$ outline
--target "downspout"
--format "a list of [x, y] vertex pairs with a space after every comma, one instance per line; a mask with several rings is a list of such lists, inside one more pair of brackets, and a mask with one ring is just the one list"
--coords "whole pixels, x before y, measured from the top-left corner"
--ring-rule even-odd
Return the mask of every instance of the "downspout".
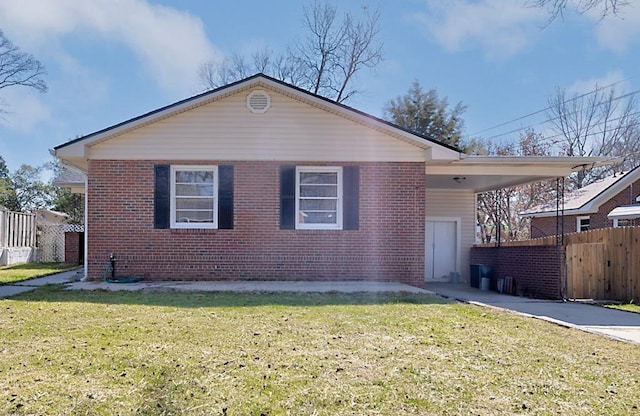
[[88, 277], [88, 223], [88, 173], [84, 175], [84, 185], [85, 187], [84, 202], [84, 257], [83, 262], [84, 274], [81, 281], [85, 281]]

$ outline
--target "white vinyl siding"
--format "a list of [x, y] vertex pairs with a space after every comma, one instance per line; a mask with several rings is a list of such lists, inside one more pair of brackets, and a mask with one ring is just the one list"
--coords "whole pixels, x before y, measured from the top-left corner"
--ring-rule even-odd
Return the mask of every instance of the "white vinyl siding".
[[342, 167], [296, 167], [296, 174], [296, 229], [342, 229]]
[[460, 239], [459, 243], [460, 256], [459, 271], [460, 275], [463, 280], [468, 280], [469, 276], [470, 252], [471, 247], [475, 244], [475, 194], [471, 191], [453, 191], [437, 189], [426, 189], [426, 221], [433, 217], [438, 218], [453, 218], [460, 220]]
[[227, 160], [298, 161], [302, 160], [331, 162], [364, 161], [389, 161], [424, 162], [426, 155], [425, 150], [383, 132], [269, 90], [272, 105], [265, 114], [253, 114], [246, 108], [246, 97], [249, 92], [245, 91], [209, 104], [178, 114], [89, 147], [87, 156], [91, 159], [157, 160]]
[[218, 171], [217, 166], [171, 166], [170, 228], [217, 228], [218, 222]]

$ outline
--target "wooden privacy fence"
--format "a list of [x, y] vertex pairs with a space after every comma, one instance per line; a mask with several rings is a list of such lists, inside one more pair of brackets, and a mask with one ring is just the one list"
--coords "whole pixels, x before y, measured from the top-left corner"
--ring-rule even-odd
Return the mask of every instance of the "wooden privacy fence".
[[[565, 297], [572, 299], [587, 299], [614, 300], [624, 302], [640, 302], [640, 227], [621, 227], [598, 229], [584, 232], [568, 234], [563, 237], [566, 263]], [[500, 244], [504, 246], [547, 246], [556, 245], [556, 236], [551, 236], [532, 240], [508, 242]], [[483, 245], [480, 247], [488, 247], [491, 245]]]
[[640, 298], [640, 227], [620, 227], [594, 230], [565, 236], [567, 271], [567, 294], [569, 298], [584, 298], [614, 300], [625, 302], [638, 302]]
[[25, 247], [36, 247], [36, 218], [35, 214], [23, 213], [8, 211], [0, 211], [0, 247], [4, 248]]

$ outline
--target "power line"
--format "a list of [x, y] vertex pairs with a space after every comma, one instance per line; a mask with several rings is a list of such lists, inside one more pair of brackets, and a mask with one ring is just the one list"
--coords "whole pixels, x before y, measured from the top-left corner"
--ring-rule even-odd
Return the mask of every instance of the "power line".
[[[509, 135], [530, 128], [542, 125], [556, 121], [564, 117], [571, 116], [577, 114], [578, 110], [551, 118], [550, 118], [540, 122], [532, 124], [522, 127], [503, 133], [487, 137], [486, 140], [489, 140]], [[605, 104], [611, 102], [617, 101], [634, 95], [639, 93], [640, 89], [633, 91], [629, 93], [624, 94], [606, 101], [603, 101], [595, 105], [594, 108]], [[583, 97], [598, 91], [596, 89], [595, 91], [576, 97], [569, 100], [563, 101], [563, 105], [570, 102]], [[553, 106], [550, 106], [543, 110], [539, 110], [536, 114], [553, 108]]]
[[[542, 109], [511, 120], [482, 130], [469, 135], [470, 136], [475, 136], [488, 131], [496, 129], [533, 116], [547, 111], [553, 107], [549, 106]], [[632, 78], [626, 78], [619, 81], [614, 82], [603, 87], [596, 86], [593, 90], [567, 100], [563, 103], [568, 103], [584, 97], [602, 90], [610, 88], [621, 83], [629, 81]], [[521, 130], [524, 128], [520, 128], [516, 132]], [[514, 133], [512, 132], [504, 134]]]

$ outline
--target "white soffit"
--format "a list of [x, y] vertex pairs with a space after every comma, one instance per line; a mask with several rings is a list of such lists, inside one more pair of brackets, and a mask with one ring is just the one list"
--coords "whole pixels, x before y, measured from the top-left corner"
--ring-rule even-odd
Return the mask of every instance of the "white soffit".
[[441, 164], [426, 164], [427, 188], [468, 190], [476, 192], [486, 192], [492, 190], [560, 177], [565, 177], [580, 169], [611, 164], [617, 160], [600, 157], [587, 157], [583, 158], [569, 157], [506, 157], [484, 156], [467, 156], [460, 160]]

